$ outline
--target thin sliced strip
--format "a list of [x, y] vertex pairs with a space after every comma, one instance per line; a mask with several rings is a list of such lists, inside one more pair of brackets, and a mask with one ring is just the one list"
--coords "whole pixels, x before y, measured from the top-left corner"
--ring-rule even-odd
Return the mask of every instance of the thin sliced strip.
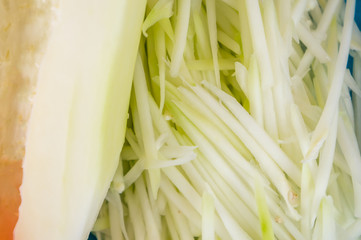
[[275, 238], [274, 236], [272, 224], [271, 217], [268, 207], [266, 196], [262, 184], [261, 184], [259, 179], [255, 179], [255, 188], [254, 186], [255, 197], [257, 205], [259, 216], [262, 234], [262, 238], [266, 240], [274, 240]]
[[[223, 92], [215, 88], [211, 85], [203, 81], [203, 83], [206, 87], [216, 95], [221, 98], [229, 108], [231, 105], [232, 112], [242, 124], [242, 125], [247, 126], [247, 130], [251, 129], [253, 130], [249, 132], [259, 143], [270, 156], [274, 157], [277, 163], [298, 186], [301, 179], [301, 173], [299, 169], [286, 155], [277, 145], [270, 137], [249, 115], [237, 101], [233, 98], [229, 96]], [[202, 94], [202, 98], [206, 97], [207, 93], [199, 87], [195, 87], [192, 89], [197, 90], [197, 94]]]
[[207, 240], [214, 240], [215, 238], [214, 222], [215, 215], [214, 217], [215, 213], [214, 201], [212, 197], [209, 193], [205, 191], [202, 195], [202, 239]]
[[[274, 184], [285, 201], [289, 210], [291, 215], [296, 219], [300, 217], [296, 210], [293, 207], [293, 206], [297, 200], [292, 197], [296, 195], [290, 187], [288, 181], [282, 171], [279, 167], [267, 154], [264, 150], [256, 141], [232, 115], [225, 109], [221, 107], [217, 101], [213, 98], [204, 90], [198, 86], [192, 88], [205, 102], [209, 107], [225, 121], [239, 138], [243, 140], [246, 146], [251, 152], [255, 157], [261, 166], [262, 170], [266, 173], [270, 181]], [[293, 163], [288, 159], [290, 162], [286, 164], [293, 167]], [[220, 91], [222, 91], [215, 87], [214, 88]], [[300, 180], [294, 179], [300, 182]], [[289, 176], [292, 178], [293, 176]], [[276, 159], [278, 161], [280, 160]], [[283, 167], [285, 166], [281, 165]]]
[[301, 24], [299, 24], [297, 28], [297, 32], [300, 39], [306, 46], [307, 48], [310, 52], [312, 54], [322, 63], [329, 62], [330, 58], [327, 53], [320, 44], [316, 44], [320, 42], [320, 41], [316, 39], [313, 35], [306, 27]]
[[[148, 99], [148, 92], [146, 80], [141, 58], [138, 54], [134, 75], [134, 88], [136, 101], [140, 122], [141, 136], [142, 136], [144, 151], [145, 168], [148, 168], [153, 165], [157, 164], [157, 149], [156, 149], [154, 132]], [[160, 169], [150, 169], [149, 171], [151, 182], [152, 188], [152, 192], [155, 199], [159, 188], [160, 180]]]
[[182, 1], [178, 1], [178, 10], [176, 18], [175, 35], [174, 46], [173, 51], [171, 56], [170, 75], [173, 77], [177, 77], [179, 73], [183, 59], [183, 55], [186, 44], [188, 28], [190, 16], [191, 6], [191, 1], [189, 0], [186, 0]]
[[148, 37], [147, 30], [152, 26], [162, 19], [166, 19], [170, 18], [173, 14], [172, 7], [173, 9], [173, 0], [159, 0], [151, 10], [144, 21], [142, 26], [142, 30], [145, 37]]
[[220, 76], [218, 60], [218, 44], [217, 35], [216, 14], [216, 7], [215, 0], [206, 0], [207, 14], [207, 19], [209, 34], [211, 49], [213, 64], [215, 77], [216, 79], [216, 85], [221, 88], [220, 81]]
[[338, 110], [338, 105], [342, 87], [343, 79], [345, 73], [349, 52], [350, 44], [352, 33], [352, 28], [354, 16], [355, 8], [355, 0], [348, 0], [346, 4], [346, 9], [344, 23], [344, 27], [342, 31], [341, 43], [340, 44], [339, 53], [336, 60], [335, 69], [333, 69], [331, 80], [331, 85], [326, 102], [324, 109], [315, 129], [311, 139], [311, 146], [306, 156], [305, 161], [315, 160], [328, 134], [328, 129], [331, 125], [330, 121], [334, 118], [332, 117], [337, 114]]

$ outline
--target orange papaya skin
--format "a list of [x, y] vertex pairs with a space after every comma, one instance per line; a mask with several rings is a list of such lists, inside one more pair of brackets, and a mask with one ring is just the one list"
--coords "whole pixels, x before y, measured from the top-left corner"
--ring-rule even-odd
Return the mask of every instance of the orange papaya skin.
[[18, 219], [18, 210], [21, 200], [19, 189], [22, 181], [22, 161], [7, 161], [1, 160], [0, 163], [0, 240], [13, 240], [13, 231], [15, 226]]

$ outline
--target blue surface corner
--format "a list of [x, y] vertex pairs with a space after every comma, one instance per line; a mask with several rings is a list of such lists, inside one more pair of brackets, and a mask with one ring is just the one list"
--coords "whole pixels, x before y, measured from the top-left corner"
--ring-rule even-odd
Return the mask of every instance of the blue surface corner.
[[88, 240], [97, 240], [97, 239], [94, 234], [90, 233], [89, 238], [88, 236]]

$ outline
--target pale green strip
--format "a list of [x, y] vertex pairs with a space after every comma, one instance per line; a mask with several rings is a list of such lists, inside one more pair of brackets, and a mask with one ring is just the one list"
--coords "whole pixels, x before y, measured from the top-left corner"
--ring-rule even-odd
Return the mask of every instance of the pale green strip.
[[255, 178], [254, 181], [255, 181], [255, 185], [254, 189], [257, 206], [258, 210], [258, 214], [260, 222], [262, 234], [262, 239], [265, 240], [273, 240], [275, 239], [273, 231], [271, 216], [268, 207], [266, 196], [262, 185], [259, 179]]
[[315, 160], [326, 137], [328, 134], [332, 119], [334, 115], [337, 115], [338, 111], [338, 105], [345, 71], [349, 52], [349, 48], [351, 39], [352, 27], [355, 9], [355, 0], [348, 0], [346, 5], [346, 9], [344, 23], [339, 51], [339, 53], [336, 60], [335, 69], [330, 69], [332, 72], [331, 76], [332, 82], [323, 112], [317, 125], [312, 136], [311, 143], [311, 147], [308, 152], [305, 160]]
[[178, 11], [176, 16], [175, 37], [173, 51], [171, 57], [170, 74], [173, 78], [174, 77], [178, 76], [183, 59], [183, 55], [186, 44], [188, 28], [190, 15], [190, 7], [191, 3], [190, 0], [181, 0], [183, 1], [178, 1], [178, 3], [177, 7]]
[[[294, 164], [269, 136], [254, 120], [243, 108], [241, 105], [232, 98], [221, 91], [216, 89], [211, 85], [205, 82], [203, 82], [205, 86], [224, 101], [225, 104], [232, 109], [231, 111], [243, 126], [247, 126], [247, 132], [251, 135], [249, 139], [253, 139], [257, 141], [260, 146], [262, 146], [269, 156], [272, 156], [277, 163], [299, 187], [300, 181], [301, 173], [299, 168]], [[216, 105], [220, 113], [222, 112], [216, 103], [215, 99], [211, 97], [206, 91], [199, 87], [192, 88], [200, 95], [202, 99], [208, 99], [208, 105], [212, 110], [216, 111]], [[218, 115], [222, 115], [222, 120], [225, 119], [223, 113]], [[225, 115], [226, 111], [222, 110]], [[240, 126], [240, 124], [236, 124]]]
[[219, 42], [232, 51], [237, 55], [239, 55], [241, 54], [241, 50], [239, 44], [224, 32], [223, 31], [218, 29], [217, 34], [217, 38]]
[[112, 239], [117, 239], [122, 240], [124, 239], [129, 240], [129, 239], [125, 226], [124, 219], [124, 215], [123, 208], [119, 193], [114, 190], [110, 189], [109, 190], [106, 198], [108, 201], [109, 216], [110, 226], [110, 230]]
[[170, 212], [169, 207], [167, 207], [167, 210], [165, 214], [165, 218], [167, 225], [168, 228], [167, 229], [169, 232], [172, 240], [180, 240], [177, 231], [175, 224]]
[[211, 49], [214, 71], [216, 81], [216, 85], [220, 88], [221, 84], [220, 83], [220, 76], [218, 58], [218, 47], [217, 32], [216, 17], [215, 0], [206, 0], [207, 18], [208, 28], [209, 32], [209, 36], [211, 48]]
[[177, 207], [176, 207], [172, 204], [169, 205], [169, 206], [171, 213], [172, 216], [174, 220], [175, 225], [177, 229], [177, 231], [180, 237], [180, 239], [185, 240], [194, 240], [194, 238], [190, 230], [190, 227], [188, 223], [186, 218], [181, 214], [179, 214], [179, 211]]
[[140, 207], [142, 212], [143, 218], [145, 225], [146, 234], [148, 239], [160, 239], [160, 235], [159, 230], [156, 224], [155, 217], [154, 217], [152, 212], [150, 203], [147, 195], [151, 193], [147, 193], [144, 181], [143, 176], [140, 176], [135, 183], [135, 196], [139, 201]]
[[142, 26], [142, 30], [145, 37], [149, 37], [146, 31], [152, 26], [162, 19], [166, 19], [171, 17], [173, 14], [172, 7], [173, 9], [173, 0], [159, 0], [151, 10], [144, 21]]
[[209, 193], [205, 191], [202, 196], [202, 240], [214, 240], [215, 238], [214, 222], [215, 216], [214, 217], [215, 213], [214, 201], [212, 197]]
[[[214, 68], [212, 59], [200, 59], [198, 60], [188, 60], [186, 63], [187, 66], [189, 70], [209, 71], [213, 70]], [[234, 64], [240, 60], [236, 58], [232, 58], [230, 59], [218, 59], [217, 61], [219, 64], [219, 70], [233, 70], [235, 69], [235, 65]]]
[[247, 95], [250, 105], [250, 113], [251, 115], [259, 125], [259, 126], [263, 128], [264, 124], [263, 107], [262, 94], [259, 74], [259, 70], [256, 58], [255, 58], [253, 54], [250, 59], [250, 65], [248, 71], [248, 79], [247, 84], [248, 86]]
[[314, 56], [322, 63], [328, 62], [330, 59], [326, 51], [325, 51], [320, 43], [321, 41], [316, 38], [310, 31], [311, 30], [307, 29], [302, 23], [297, 26], [296, 30], [298, 35], [300, 39], [305, 45], [311, 54]]
[[[145, 169], [150, 167], [157, 162], [157, 155], [155, 143], [154, 129], [153, 128], [149, 105], [148, 100], [148, 92], [147, 85], [141, 59], [138, 54], [134, 75], [134, 88], [136, 100], [140, 122], [141, 133], [143, 141], [144, 150], [145, 156]], [[152, 187], [152, 192], [155, 199], [159, 188], [160, 180], [160, 169], [151, 169], [149, 171]]]
[[125, 199], [127, 203], [128, 209], [128, 213], [130, 218], [131, 226], [133, 227], [133, 231], [135, 236], [135, 240], [144, 240], [146, 235], [144, 223], [144, 219], [142, 213], [139, 208], [139, 199], [135, 197], [132, 191], [134, 191], [132, 189], [128, 189], [125, 193]]

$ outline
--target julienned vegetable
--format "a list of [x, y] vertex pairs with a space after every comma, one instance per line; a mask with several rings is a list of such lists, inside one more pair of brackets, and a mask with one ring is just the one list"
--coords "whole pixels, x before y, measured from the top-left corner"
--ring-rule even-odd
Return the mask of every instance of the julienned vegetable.
[[[142, 38], [136, 63], [126, 139], [121, 155], [118, 169], [93, 229], [98, 239], [331, 239], [354, 239], [361, 236], [360, 225], [360, 177], [361, 161], [359, 145], [359, 117], [360, 81], [359, 77], [361, 41], [360, 33], [354, 22], [355, 1], [276, 1], [212, 1], [183, 1], [161, 0], [148, 2]], [[353, 75], [345, 67], [350, 53], [354, 60]]]
[[[28, 128], [19, 218], [15, 231], [15, 239], [85, 239], [91, 229], [98, 239], [354, 239], [361, 237], [361, 158], [360, 154], [361, 116], [361, 33], [354, 22], [355, 0], [318, 0], [265, 0], [212, 0], [106, 1], [59, 1], [58, 16], [51, 33], [39, 71], [38, 84]], [[349, 53], [354, 61], [353, 73], [345, 68]]]

